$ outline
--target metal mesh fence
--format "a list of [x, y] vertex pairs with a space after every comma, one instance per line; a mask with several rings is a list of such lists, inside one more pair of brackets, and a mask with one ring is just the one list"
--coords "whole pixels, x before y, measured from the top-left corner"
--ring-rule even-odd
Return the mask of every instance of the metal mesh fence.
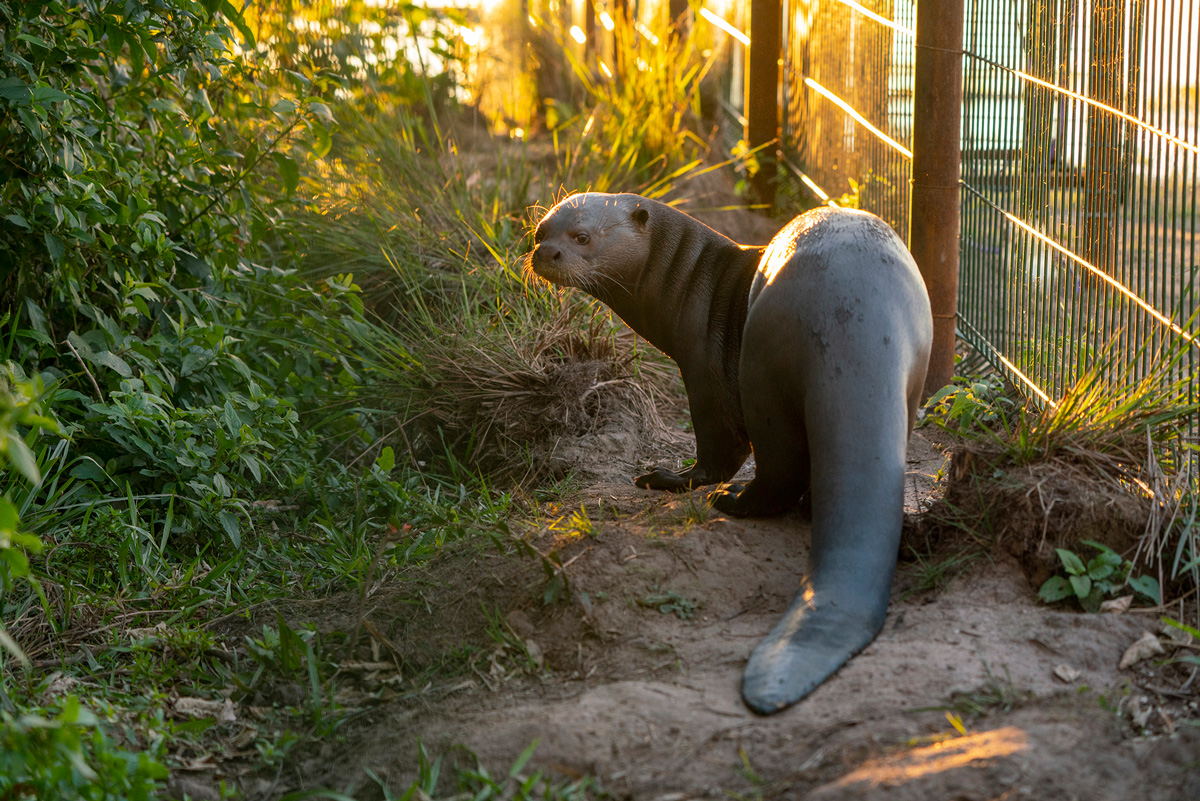
[[783, 153], [784, 164], [820, 199], [866, 208], [889, 222], [905, 238], [908, 232], [908, 199], [911, 162], [912, 94], [914, 55], [913, 22], [916, 4], [911, 0], [794, 0], [785, 3]]
[[1052, 400], [1102, 356], [1114, 378], [1135, 379], [1145, 374], [1166, 348], [1190, 347], [1195, 264], [1197, 0], [1046, 0], [1015, 5], [1001, 0], [968, 0], [964, 36], [963, 191], [960, 333], [976, 347], [994, 354], [1015, 378]]
[[[1114, 380], [1132, 381], [1146, 374], [1167, 348], [1187, 349], [1186, 370], [1192, 367], [1195, 300], [1198, 95], [1200, 48], [1200, 0], [965, 0], [963, 75], [959, 334], [1031, 394], [1049, 401], [1061, 396], [1082, 371], [1102, 362]], [[906, 236], [911, 141], [915, 3], [906, 0], [792, 0], [785, 4], [784, 161], [817, 195], [855, 202], [887, 220]]]

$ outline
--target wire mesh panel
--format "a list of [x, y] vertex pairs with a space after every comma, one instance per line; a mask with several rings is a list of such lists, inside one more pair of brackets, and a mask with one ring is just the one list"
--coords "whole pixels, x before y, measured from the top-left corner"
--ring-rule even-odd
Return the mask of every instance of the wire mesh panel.
[[964, 39], [963, 176], [959, 333], [987, 354], [1028, 390], [1048, 400], [1060, 397], [1081, 373], [1101, 364], [1112, 380], [1132, 381], [1144, 376], [1168, 348], [1184, 348], [1189, 370], [1196, 350], [1192, 340], [1196, 262], [1197, 100], [1200, 0], [967, 0]]
[[911, 160], [912, 96], [915, 3], [911, 0], [791, 0], [784, 4], [784, 87], [783, 154], [785, 163], [820, 199], [859, 206], [887, 220], [903, 238], [908, 236], [908, 201]]

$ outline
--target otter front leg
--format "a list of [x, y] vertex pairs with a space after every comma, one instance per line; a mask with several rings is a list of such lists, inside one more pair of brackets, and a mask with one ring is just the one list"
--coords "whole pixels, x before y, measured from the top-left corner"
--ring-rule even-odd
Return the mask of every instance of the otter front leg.
[[634, 479], [637, 487], [677, 492], [683, 492], [703, 486], [728, 481], [737, 472], [751, 452], [750, 442], [744, 426], [740, 406], [730, 406], [728, 399], [721, 398], [705, 384], [696, 389], [685, 377], [697, 446], [697, 457], [693, 466], [679, 473], [660, 467]]

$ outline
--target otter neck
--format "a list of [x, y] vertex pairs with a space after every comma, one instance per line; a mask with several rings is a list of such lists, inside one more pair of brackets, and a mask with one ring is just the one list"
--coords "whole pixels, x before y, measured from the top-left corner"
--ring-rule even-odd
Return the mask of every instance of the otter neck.
[[[612, 297], [602, 298], [630, 327], [656, 347], [678, 362], [688, 359], [690, 353], [701, 352], [733, 365], [737, 364], [751, 283], [762, 255], [763, 248], [741, 246], [683, 213], [672, 210], [670, 224], [660, 224], [652, 228], [646, 265], [634, 286], [612, 293]], [[717, 354], [731, 354], [731, 360]]]

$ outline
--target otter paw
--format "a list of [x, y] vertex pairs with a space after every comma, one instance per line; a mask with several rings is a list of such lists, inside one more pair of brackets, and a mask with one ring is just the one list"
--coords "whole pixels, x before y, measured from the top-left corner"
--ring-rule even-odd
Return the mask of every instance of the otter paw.
[[734, 516], [744, 516], [738, 503], [738, 499], [744, 489], [744, 485], [736, 483], [725, 483], [709, 494], [708, 499], [711, 506], [721, 512]]
[[655, 468], [650, 472], [634, 479], [634, 484], [640, 488], [676, 492], [689, 491], [692, 487], [692, 482], [680, 474], [661, 468]]

